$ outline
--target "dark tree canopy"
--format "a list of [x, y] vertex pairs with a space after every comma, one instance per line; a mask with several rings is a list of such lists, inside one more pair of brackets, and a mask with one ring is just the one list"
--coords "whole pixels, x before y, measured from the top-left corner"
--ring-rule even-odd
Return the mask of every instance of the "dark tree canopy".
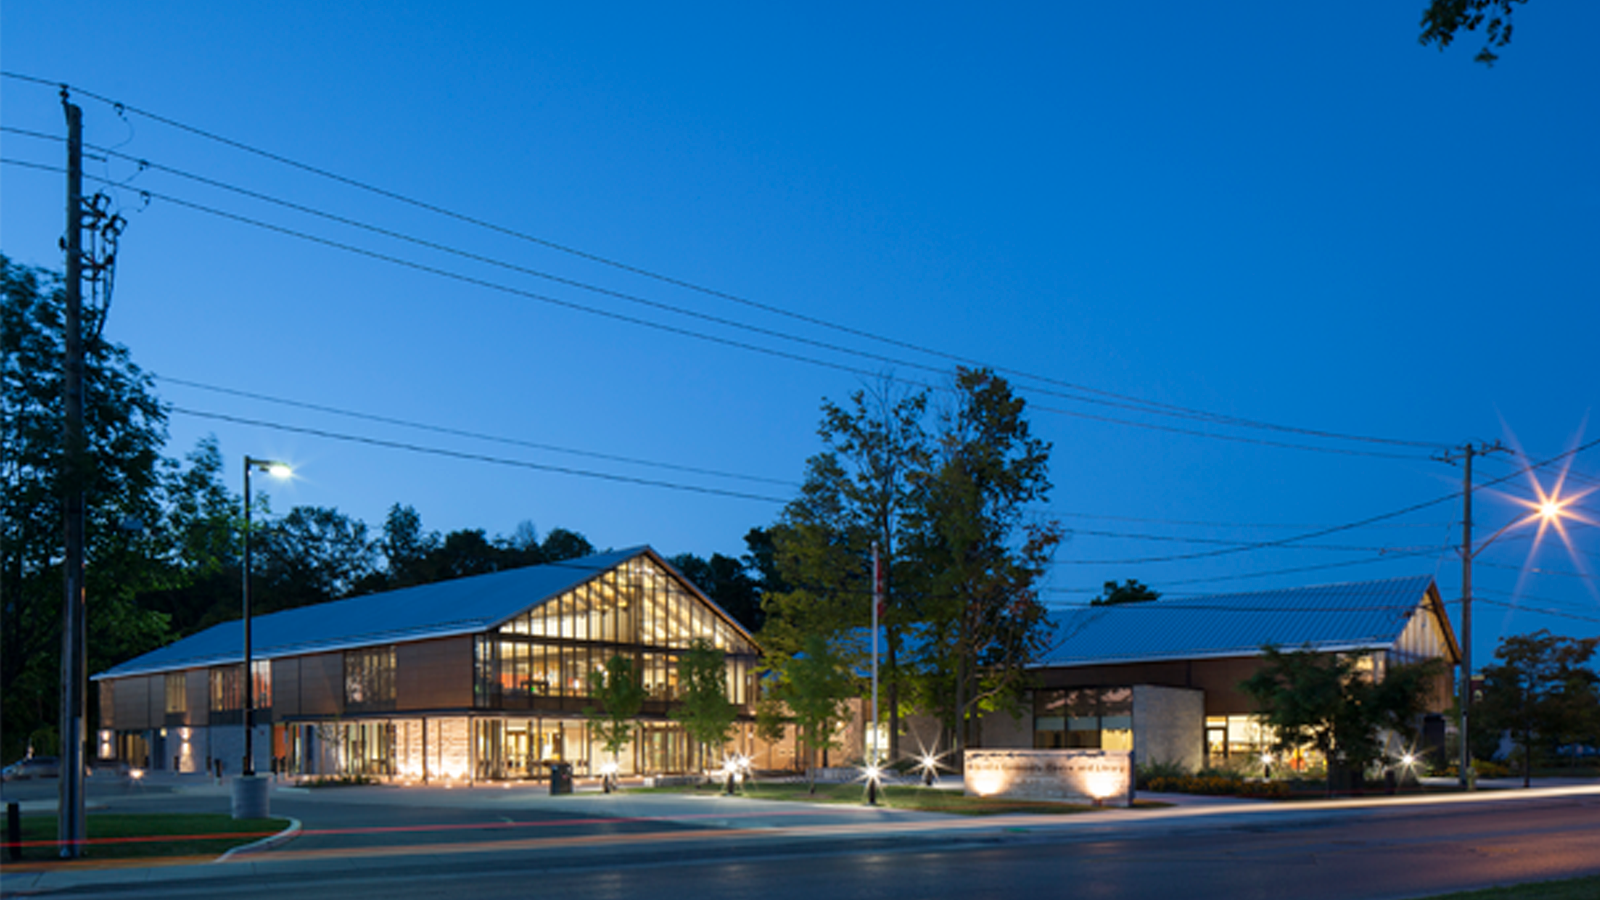
[[1110, 606], [1130, 603], [1147, 602], [1159, 599], [1160, 593], [1134, 579], [1128, 579], [1121, 585], [1114, 581], [1105, 582], [1103, 595], [1090, 601], [1092, 606]]
[[[15, 264], [0, 254], [0, 461], [0, 694], [6, 757], [15, 756], [35, 734], [41, 747], [52, 742], [59, 711], [59, 665], [63, 586], [62, 555], [64, 294], [56, 275]], [[181, 568], [165, 527], [161, 449], [165, 441], [165, 412], [154, 393], [151, 379], [134, 364], [126, 348], [85, 333], [84, 414], [89, 456], [86, 479], [86, 582], [89, 667], [94, 671], [160, 645], [169, 635], [168, 617], [137, 604], [139, 593], [172, 585], [181, 578]]]
[[1505, 637], [1495, 652], [1496, 663], [1484, 668], [1483, 700], [1472, 708], [1480, 729], [1486, 736], [1509, 733], [1521, 756], [1525, 786], [1530, 782], [1532, 768], [1541, 757], [1551, 756], [1563, 745], [1590, 745], [1600, 743], [1600, 677], [1591, 666], [1600, 638], [1577, 639], [1553, 635], [1546, 629], [1530, 634]]
[[1482, 26], [1485, 33], [1485, 43], [1474, 59], [1492, 67], [1498, 56], [1493, 50], [1509, 45], [1513, 29], [1512, 16], [1515, 8], [1528, 0], [1431, 0], [1423, 14], [1422, 21], [1423, 31], [1418, 40], [1424, 45], [1436, 44], [1441, 51], [1448, 47], [1460, 31], [1475, 31]]

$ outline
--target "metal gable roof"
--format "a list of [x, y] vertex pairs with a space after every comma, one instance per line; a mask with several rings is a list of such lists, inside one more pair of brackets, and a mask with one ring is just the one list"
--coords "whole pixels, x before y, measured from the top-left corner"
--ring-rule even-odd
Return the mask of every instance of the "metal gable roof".
[[[657, 555], [643, 546], [576, 559], [457, 579], [313, 605], [252, 618], [252, 652], [257, 659], [483, 632], [641, 554]], [[212, 665], [239, 663], [244, 655], [242, 619], [220, 624], [97, 674], [95, 680]]]
[[[1067, 666], [1258, 655], [1265, 644], [1289, 650], [1306, 647], [1326, 652], [1391, 647], [1430, 593], [1432, 576], [1413, 577], [1097, 607], [1076, 612], [1058, 622], [1063, 639], [1038, 666]], [[1449, 634], [1447, 618], [1442, 627]]]

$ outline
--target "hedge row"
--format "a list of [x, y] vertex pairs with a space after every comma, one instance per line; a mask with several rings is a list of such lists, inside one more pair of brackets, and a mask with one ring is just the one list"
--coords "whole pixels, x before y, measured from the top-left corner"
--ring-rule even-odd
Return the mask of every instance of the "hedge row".
[[1143, 789], [1155, 792], [1162, 792], [1268, 798], [1282, 798], [1290, 796], [1289, 783], [1278, 781], [1248, 781], [1241, 779], [1216, 776], [1158, 776], [1149, 779]]

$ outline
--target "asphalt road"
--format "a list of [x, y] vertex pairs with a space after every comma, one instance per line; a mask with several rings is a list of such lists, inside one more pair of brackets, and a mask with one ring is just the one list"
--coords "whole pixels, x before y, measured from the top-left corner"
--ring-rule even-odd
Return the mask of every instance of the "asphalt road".
[[[301, 898], [527, 897], [534, 894], [582, 900], [617, 897], [814, 898], [1028, 897], [1209, 898], [1395, 898], [1600, 872], [1600, 794], [1392, 808], [1208, 810], [1206, 815], [1076, 816], [1031, 825], [962, 821], [960, 831], [941, 827], [941, 819], [843, 810], [814, 818], [742, 818], [743, 802], [709, 803], [664, 815], [639, 814], [653, 804], [664, 813], [670, 800], [583, 797], [566, 800], [481, 792], [468, 799], [377, 791], [305, 799], [323, 806], [318, 814], [406, 826], [412, 808], [420, 824], [464, 824], [466, 835], [434, 830], [425, 847], [407, 837], [340, 845], [337, 833], [307, 836], [242, 864], [146, 870], [140, 878], [61, 886], [63, 896]], [[515, 812], [501, 835], [482, 828], [500, 812]], [[555, 826], [525, 828], [538, 815]], [[289, 805], [289, 797], [274, 795], [275, 809]], [[440, 820], [444, 808], [462, 819]]]

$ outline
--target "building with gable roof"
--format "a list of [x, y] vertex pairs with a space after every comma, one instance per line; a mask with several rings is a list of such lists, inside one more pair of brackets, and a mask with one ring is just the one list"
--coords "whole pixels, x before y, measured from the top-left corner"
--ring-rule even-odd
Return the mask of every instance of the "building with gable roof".
[[[1060, 621], [1060, 641], [1036, 668], [1026, 716], [990, 715], [983, 720], [982, 746], [1132, 750], [1141, 762], [1173, 762], [1192, 770], [1231, 761], [1260, 761], [1271, 740], [1253, 702], [1238, 686], [1262, 667], [1262, 647], [1356, 656], [1358, 671], [1380, 680], [1388, 668], [1436, 657], [1452, 671], [1461, 657], [1443, 602], [1431, 575], [1257, 592], [1159, 600], [1082, 609]], [[1451, 706], [1452, 680], [1448, 673], [1437, 681], [1430, 697], [1425, 743], [1442, 748], [1445, 711]]]
[[[588, 726], [589, 675], [618, 653], [633, 659], [648, 694], [633, 742], [619, 762], [622, 773], [687, 772], [703, 762], [681, 727], [669, 717], [676, 705], [678, 657], [700, 638], [726, 653], [729, 697], [741, 714], [738, 744], [749, 745], [759, 647], [749, 633], [649, 547], [637, 548], [319, 604], [252, 618], [257, 770], [307, 775], [356, 775], [423, 780], [484, 780], [541, 776], [549, 763], [570, 763], [579, 774], [595, 772], [604, 760]], [[238, 772], [243, 759], [243, 622], [233, 620], [98, 673], [100, 718], [98, 756], [165, 770]]]

